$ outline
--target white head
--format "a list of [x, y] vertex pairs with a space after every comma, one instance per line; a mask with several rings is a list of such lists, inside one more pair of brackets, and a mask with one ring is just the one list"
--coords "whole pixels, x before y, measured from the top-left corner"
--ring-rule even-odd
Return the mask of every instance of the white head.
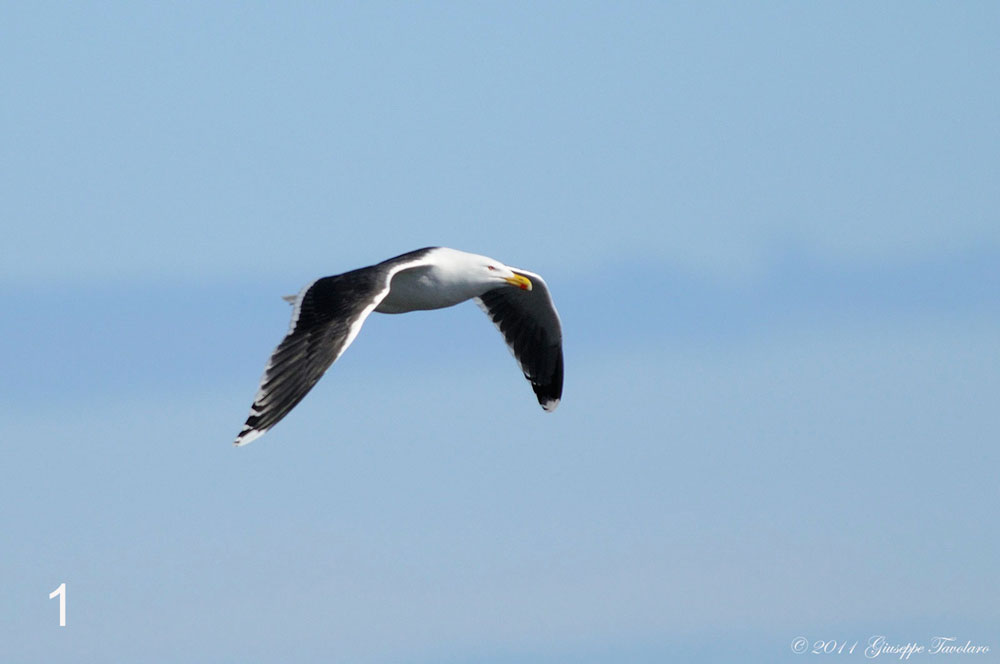
[[485, 267], [488, 278], [500, 282], [504, 282], [520, 289], [529, 291], [532, 290], [532, 282], [526, 276], [516, 273], [509, 267], [501, 263], [494, 261], [489, 261]]
[[463, 279], [474, 282], [482, 287], [482, 292], [506, 284], [529, 292], [532, 288], [532, 282], [526, 276], [517, 273], [503, 263], [489, 257], [449, 249], [445, 249], [450, 255], [452, 264], [460, 268]]

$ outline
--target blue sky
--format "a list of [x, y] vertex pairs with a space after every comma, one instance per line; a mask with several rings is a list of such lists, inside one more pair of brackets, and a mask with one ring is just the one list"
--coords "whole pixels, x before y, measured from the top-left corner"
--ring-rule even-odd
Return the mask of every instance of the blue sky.
[[[996, 427], [1000, 386], [1000, 10], [993, 3], [445, 4], [148, 5], [31, 3], [0, 8], [0, 141], [1, 325], [9, 351], [0, 383], [0, 653], [5, 661], [239, 661], [473, 663], [797, 661], [789, 646], [796, 637], [924, 643], [941, 634], [992, 646], [977, 662], [1000, 661]], [[564, 401], [553, 415], [543, 414], [492, 326], [474, 306], [371, 319], [353, 346], [300, 406], [267, 436], [240, 450], [231, 448], [268, 354], [285, 331], [289, 309], [279, 298], [315, 278], [437, 243], [485, 254], [545, 275], [564, 321], [567, 374]], [[67, 582], [67, 628], [47, 593]]]

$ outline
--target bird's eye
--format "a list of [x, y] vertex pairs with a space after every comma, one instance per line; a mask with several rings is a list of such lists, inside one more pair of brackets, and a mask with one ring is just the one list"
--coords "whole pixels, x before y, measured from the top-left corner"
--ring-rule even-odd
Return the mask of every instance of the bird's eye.
[[487, 269], [491, 271], [495, 271], [496, 269], [494, 266], [490, 265], [486, 267], [488, 268]]

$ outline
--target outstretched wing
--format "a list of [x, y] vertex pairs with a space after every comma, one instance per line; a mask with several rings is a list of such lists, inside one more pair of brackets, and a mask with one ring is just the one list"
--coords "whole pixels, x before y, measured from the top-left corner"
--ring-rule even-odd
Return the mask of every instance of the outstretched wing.
[[248, 417], [233, 444], [239, 446], [248, 444], [271, 428], [299, 403], [327, 370], [355, 339], [367, 317], [389, 292], [392, 277], [399, 271], [423, 264], [418, 255], [426, 252], [413, 252], [373, 266], [319, 279], [306, 286], [294, 299], [292, 317], [288, 333], [273, 352], [267, 364]]
[[561, 398], [563, 383], [563, 368], [562, 337], [560, 320], [545, 282], [539, 275], [514, 268], [515, 273], [528, 277], [532, 283], [532, 291], [502, 287], [488, 291], [476, 299], [477, 303], [496, 325], [532, 387], [542, 408], [550, 413], [557, 407]]

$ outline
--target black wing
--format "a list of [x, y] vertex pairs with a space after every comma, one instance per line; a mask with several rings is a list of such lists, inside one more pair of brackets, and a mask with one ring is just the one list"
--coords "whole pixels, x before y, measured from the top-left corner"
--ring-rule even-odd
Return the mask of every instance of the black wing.
[[502, 287], [491, 290], [476, 299], [478, 304], [496, 325], [532, 387], [542, 408], [547, 411], [555, 410], [561, 398], [563, 383], [563, 366], [562, 337], [560, 320], [544, 280], [538, 275], [515, 268], [515, 273], [528, 277], [532, 282], [532, 290], [528, 291], [509, 287]]
[[248, 417], [235, 441], [236, 446], [247, 444], [270, 429], [304, 398], [325, 372], [353, 341], [367, 317], [388, 292], [392, 275], [397, 271], [379, 265], [319, 279], [305, 287], [296, 298], [289, 331], [270, 357]]

